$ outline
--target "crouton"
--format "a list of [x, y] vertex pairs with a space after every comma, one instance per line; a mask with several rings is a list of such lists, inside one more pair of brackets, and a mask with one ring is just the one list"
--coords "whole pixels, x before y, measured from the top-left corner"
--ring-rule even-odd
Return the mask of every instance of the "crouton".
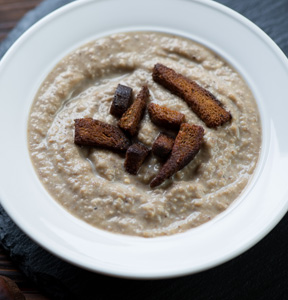
[[128, 109], [131, 104], [132, 98], [132, 90], [130, 87], [119, 84], [118, 85], [115, 92], [112, 104], [110, 110], [110, 114], [111, 114], [116, 117], [121, 117], [126, 110]]
[[164, 181], [183, 168], [194, 158], [200, 149], [201, 145], [203, 141], [204, 131], [203, 127], [186, 123], [183, 123], [180, 128], [175, 140], [170, 156], [161, 168], [159, 172], [154, 179], [150, 182], [150, 187], [153, 188], [163, 183]]
[[136, 176], [141, 166], [150, 152], [150, 149], [144, 145], [138, 142], [133, 144], [127, 149], [126, 156], [124, 164], [125, 170], [129, 173]]
[[149, 91], [147, 86], [143, 86], [136, 98], [135, 100], [125, 113], [122, 116], [117, 125], [131, 136], [135, 136], [138, 132], [138, 130], [139, 124], [144, 114], [144, 113], [149, 95]]
[[183, 122], [185, 122], [185, 115], [177, 111], [168, 108], [164, 106], [160, 106], [160, 105], [154, 103], [150, 103], [148, 106], [148, 111], [151, 121], [155, 124], [159, 126], [164, 127], [168, 129], [174, 129], [178, 130]]
[[157, 137], [154, 142], [152, 146], [152, 153], [157, 156], [163, 159], [166, 159], [170, 153], [174, 144], [174, 138], [166, 134], [161, 132]]
[[75, 119], [75, 130], [74, 143], [78, 145], [97, 147], [112, 150], [118, 152], [125, 152], [130, 145], [130, 141], [125, 135], [118, 127], [90, 118], [85, 118], [81, 119]]
[[228, 121], [232, 118], [231, 114], [225, 110], [222, 106], [221, 102], [211, 93], [207, 90], [198, 85], [197, 83], [187, 78], [182, 75], [177, 73], [173, 70], [161, 64], [156, 64], [154, 67], [152, 76], [154, 81], [162, 85], [171, 92], [185, 100], [190, 107], [197, 116], [209, 127], [214, 128], [218, 126], [222, 125]]

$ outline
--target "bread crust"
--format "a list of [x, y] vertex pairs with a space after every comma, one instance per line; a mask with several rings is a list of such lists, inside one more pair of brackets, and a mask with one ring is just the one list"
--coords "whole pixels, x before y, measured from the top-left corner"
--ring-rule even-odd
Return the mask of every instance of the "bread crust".
[[183, 122], [185, 122], [185, 115], [177, 111], [168, 108], [164, 106], [161, 106], [155, 103], [150, 103], [147, 108], [148, 108], [148, 111], [151, 121], [155, 124], [159, 126], [163, 127], [167, 129], [174, 129], [178, 130]]
[[150, 152], [150, 149], [142, 143], [136, 142], [129, 147], [126, 153], [126, 155], [124, 164], [125, 170], [129, 173], [136, 176], [141, 166]]
[[110, 114], [114, 115], [116, 117], [121, 117], [126, 110], [128, 109], [131, 104], [132, 100], [132, 88], [129, 87], [124, 85], [118, 84], [118, 85], [115, 91], [112, 103], [110, 109]]
[[204, 131], [203, 127], [193, 124], [183, 123], [180, 128], [175, 140], [170, 156], [164, 164], [154, 179], [150, 182], [150, 187], [153, 188], [163, 183], [164, 181], [183, 168], [194, 158], [199, 151], [202, 144], [203, 143]]
[[227, 122], [231, 120], [232, 117], [230, 113], [224, 109], [220, 101], [210, 92], [199, 85], [194, 81], [190, 80], [182, 75], [176, 72], [172, 69], [158, 63], [154, 67], [152, 76], [154, 81], [160, 84], [174, 94], [178, 96], [184, 100], [190, 106], [193, 111], [206, 125], [208, 127], [214, 128], [222, 125]]
[[117, 125], [131, 136], [135, 136], [138, 132], [138, 130], [139, 124], [143, 117], [148, 99], [149, 97], [149, 91], [147, 86], [146, 85], [142, 87], [135, 100], [125, 113], [122, 116]]
[[130, 141], [125, 135], [118, 127], [105, 123], [101, 121], [90, 118], [84, 118], [80, 119], [74, 119], [75, 125], [74, 143], [78, 145], [85, 146], [89, 146], [102, 148], [112, 150], [116, 152], [125, 152], [130, 145]]
[[166, 159], [169, 155], [172, 150], [174, 143], [174, 138], [162, 132], [157, 136], [152, 146], [152, 153], [162, 159]]

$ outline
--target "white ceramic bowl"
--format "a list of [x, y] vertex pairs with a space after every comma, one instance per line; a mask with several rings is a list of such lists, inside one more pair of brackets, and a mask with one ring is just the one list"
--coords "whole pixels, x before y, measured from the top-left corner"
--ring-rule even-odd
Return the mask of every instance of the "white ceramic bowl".
[[[22, 230], [43, 247], [66, 261], [87, 269], [107, 274], [132, 278], [164, 278], [194, 273], [218, 265], [240, 254], [256, 243], [274, 227], [286, 212], [288, 203], [286, 175], [288, 167], [288, 140], [286, 136], [287, 123], [286, 119], [288, 87], [288, 66], [287, 59], [271, 39], [252, 23], [240, 15], [229, 9], [212, 1], [156, 0], [137, 1], [133, 0], [89, 1], [75, 2], [60, 9], [41, 20], [24, 34], [11, 48], [2, 60], [0, 67], [0, 119], [1, 137], [0, 160], [0, 196], [3, 207]], [[30, 107], [36, 92], [44, 78], [58, 61], [73, 49], [98, 37], [116, 32], [133, 30], [158, 30], [182, 35], [202, 43], [221, 55], [239, 71], [249, 84], [256, 98], [260, 109], [263, 131], [263, 142], [260, 160], [252, 181], [238, 200], [228, 209], [213, 220], [195, 229], [172, 236], [149, 239], [113, 234], [95, 228], [72, 216], [56, 203], [46, 191], [37, 177], [30, 161], [26, 138], [27, 121]]]

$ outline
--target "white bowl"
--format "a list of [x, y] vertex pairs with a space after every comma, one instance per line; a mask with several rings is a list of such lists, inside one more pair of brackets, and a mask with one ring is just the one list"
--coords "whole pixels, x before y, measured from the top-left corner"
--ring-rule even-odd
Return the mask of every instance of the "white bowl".
[[[153, 0], [138, 1], [132, 0], [117, 0], [105, 1], [85, 0], [72, 3], [54, 12], [33, 26], [14, 44], [2, 60], [0, 66], [0, 119], [1, 137], [0, 160], [0, 193], [1, 203], [10, 216], [23, 231], [43, 247], [64, 260], [89, 270], [117, 276], [132, 278], [164, 278], [194, 273], [220, 264], [240, 254], [255, 244], [275, 226], [286, 212], [288, 204], [286, 174], [288, 167], [288, 140], [286, 136], [287, 123], [286, 119], [288, 87], [288, 66], [287, 59], [271, 39], [252, 23], [237, 13], [213, 1]], [[252, 181], [241, 196], [228, 209], [213, 220], [195, 229], [173, 236], [148, 239], [114, 234], [97, 229], [74, 217], [56, 203], [46, 191], [35, 173], [29, 157], [26, 132], [29, 110], [35, 94], [41, 83], [49, 72], [58, 61], [73, 49], [100, 36], [131, 30], [158, 30], [182, 35], [204, 44], [222, 56], [239, 71], [251, 87], [259, 106], [263, 130], [263, 141], [260, 159]]]

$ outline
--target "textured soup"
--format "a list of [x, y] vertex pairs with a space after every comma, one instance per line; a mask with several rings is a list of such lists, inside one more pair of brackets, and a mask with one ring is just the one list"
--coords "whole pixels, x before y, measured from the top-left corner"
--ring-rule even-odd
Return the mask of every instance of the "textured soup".
[[[102, 38], [85, 45], [71, 53], [59, 62], [43, 83], [37, 94], [31, 110], [28, 128], [28, 141], [31, 158], [40, 179], [45, 187], [56, 200], [71, 213], [92, 225], [112, 232], [149, 237], [174, 234], [195, 227], [208, 221], [226, 209], [241, 193], [251, 178], [257, 162], [261, 146], [261, 126], [257, 106], [250, 90], [240, 75], [216, 54], [192, 41], [176, 36], [159, 33], [143, 32], [116, 34]], [[149, 185], [162, 164], [152, 154], [143, 164], [137, 176], [126, 173], [124, 169], [124, 156], [107, 150], [75, 146], [74, 141], [74, 119], [90, 117], [115, 125], [118, 120], [109, 113], [115, 89], [119, 83], [132, 87], [135, 96], [144, 84], [148, 85], [150, 92], [149, 100], [185, 114], [188, 122], [203, 126], [205, 130], [204, 143], [194, 160], [159, 187], [151, 189]], [[214, 94], [232, 114], [232, 121], [216, 129], [210, 129], [194, 114], [184, 101], [163, 88], [152, 80], [152, 68], [157, 63], [161, 63], [190, 78]], [[138, 140], [150, 147], [161, 130], [152, 123], [147, 112], [140, 125]]]

